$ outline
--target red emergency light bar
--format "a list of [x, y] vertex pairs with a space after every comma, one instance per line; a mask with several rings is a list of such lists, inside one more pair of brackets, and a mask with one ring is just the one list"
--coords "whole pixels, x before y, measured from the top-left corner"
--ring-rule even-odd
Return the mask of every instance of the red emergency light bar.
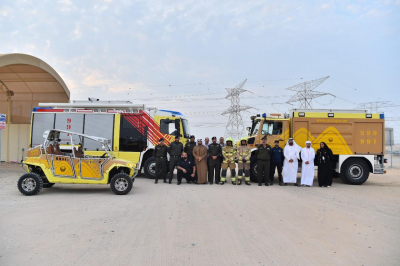
[[64, 112], [64, 109], [44, 109], [40, 108], [33, 111], [37, 112]]
[[124, 110], [108, 109], [74, 109], [76, 108], [70, 109], [63, 109], [43, 108], [35, 108], [34, 107], [33, 112], [57, 112], [76, 113], [84, 113], [105, 112], [105, 110], [106, 110], [107, 113], [134, 113], [134, 111], [130, 110]]

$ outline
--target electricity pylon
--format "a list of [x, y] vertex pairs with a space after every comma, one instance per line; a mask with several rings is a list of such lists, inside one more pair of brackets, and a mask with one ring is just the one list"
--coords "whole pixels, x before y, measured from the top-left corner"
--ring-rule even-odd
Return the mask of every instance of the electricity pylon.
[[370, 102], [362, 103], [358, 105], [358, 109], [366, 109], [368, 110], [372, 113], [377, 113], [383, 108], [396, 107], [400, 105], [396, 105], [388, 101], [376, 101], [374, 102]]
[[290, 104], [291, 104], [295, 102], [299, 102], [300, 105], [299, 108], [304, 109], [311, 109], [312, 107], [312, 100], [316, 98], [328, 95], [335, 97], [335, 96], [329, 93], [314, 91], [314, 89], [327, 79], [330, 77], [329, 76], [322, 78], [313, 80], [306, 82], [300, 83], [291, 87], [287, 88], [286, 90], [296, 91], [297, 93], [293, 96], [285, 103]]
[[247, 92], [243, 88], [247, 80], [247, 79], [234, 88], [226, 88], [228, 94], [225, 98], [231, 100], [231, 106], [220, 115], [224, 115], [229, 114], [228, 122], [227, 123], [225, 133], [225, 138], [232, 137], [235, 141], [246, 135], [245, 130], [243, 123], [241, 112], [253, 108], [249, 106], [240, 106], [240, 94]]

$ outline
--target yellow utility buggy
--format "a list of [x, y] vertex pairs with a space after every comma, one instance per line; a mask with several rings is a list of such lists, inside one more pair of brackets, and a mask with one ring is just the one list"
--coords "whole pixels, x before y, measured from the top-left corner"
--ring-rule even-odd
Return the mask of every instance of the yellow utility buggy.
[[[18, 184], [18, 188], [21, 193], [27, 196], [37, 195], [42, 188], [51, 188], [55, 183], [76, 184], [110, 184], [112, 191], [118, 195], [125, 195], [131, 191], [134, 179], [134, 171], [135, 165], [128, 161], [115, 158], [109, 146], [109, 140], [103, 138], [66, 131], [60, 130], [46, 130], [43, 136], [45, 139], [44, 144], [35, 147], [28, 150], [26, 158], [23, 162], [28, 172], [19, 178]], [[97, 142], [99, 148], [97, 153], [85, 154], [85, 150], [84, 145], [91, 142]]]

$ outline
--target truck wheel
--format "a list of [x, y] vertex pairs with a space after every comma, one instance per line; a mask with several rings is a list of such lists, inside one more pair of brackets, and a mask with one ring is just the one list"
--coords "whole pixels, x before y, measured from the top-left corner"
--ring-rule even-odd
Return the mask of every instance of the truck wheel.
[[124, 195], [130, 192], [132, 188], [133, 184], [132, 180], [131, 179], [127, 174], [123, 173], [120, 173], [113, 176], [110, 182], [110, 186], [113, 192], [118, 195]]
[[30, 196], [38, 194], [42, 188], [43, 184], [43, 182], [40, 176], [34, 173], [27, 173], [20, 177], [18, 181], [18, 188], [21, 193], [27, 196]]
[[343, 163], [343, 164], [341, 168], [340, 178], [345, 184], [359, 185], [363, 184], [368, 179], [369, 175], [369, 168], [367, 163], [362, 159], [350, 159]]
[[[155, 159], [152, 157], [151, 157], [147, 159], [144, 164], [144, 172], [146, 176], [147, 177], [153, 179], [155, 178]], [[166, 168], [166, 174], [168, 174], [169, 170], [169, 161], [167, 161]]]
[[256, 182], [256, 183], [258, 182], [257, 173], [257, 160], [256, 156], [252, 156], [250, 159], [250, 179], [252, 182]]
[[145, 162], [143, 168], [144, 166], [144, 172], [146, 177], [153, 179], [155, 178], [155, 161], [154, 157], [149, 157]]

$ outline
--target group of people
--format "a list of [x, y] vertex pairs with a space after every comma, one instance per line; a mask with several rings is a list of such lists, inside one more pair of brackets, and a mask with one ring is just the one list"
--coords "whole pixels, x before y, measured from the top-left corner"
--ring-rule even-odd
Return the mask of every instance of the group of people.
[[[175, 136], [175, 141], [166, 146], [162, 137], [152, 153], [156, 161], [155, 170], [155, 183], [157, 184], [159, 179], [163, 179], [164, 183], [172, 183], [174, 169], [177, 168], [177, 182], [179, 186], [184, 178], [188, 183], [193, 182], [199, 184], [218, 184], [223, 185], [227, 182], [226, 177], [229, 168], [232, 185], [241, 185], [244, 180], [245, 185], [250, 185], [250, 165], [251, 149], [247, 145], [247, 139], [242, 137], [239, 147], [235, 148], [233, 144], [233, 139], [229, 138], [225, 142], [222, 136], [217, 144], [217, 137], [212, 137], [212, 143], [205, 137], [205, 144], [201, 138], [196, 141], [193, 134], [184, 146], [179, 140], [179, 136]], [[314, 165], [318, 165], [318, 183], [320, 187], [330, 187], [332, 183], [332, 169], [333, 153], [324, 142], [320, 142], [320, 147], [315, 154], [310, 141], [305, 142], [306, 147], [302, 148], [290, 137], [284, 149], [278, 146], [280, 141], [276, 140], [273, 147], [267, 144], [267, 136], [263, 136], [261, 144], [257, 147], [255, 152], [257, 163], [257, 170], [258, 185], [262, 187], [263, 183], [267, 186], [273, 185], [275, 171], [278, 171], [279, 185], [284, 186], [291, 184], [298, 186], [312, 186], [314, 178]], [[301, 183], [297, 184], [298, 160], [302, 159]], [[169, 170], [167, 174], [167, 154], [170, 154]], [[238, 172], [236, 177], [236, 164], [238, 164]]]

